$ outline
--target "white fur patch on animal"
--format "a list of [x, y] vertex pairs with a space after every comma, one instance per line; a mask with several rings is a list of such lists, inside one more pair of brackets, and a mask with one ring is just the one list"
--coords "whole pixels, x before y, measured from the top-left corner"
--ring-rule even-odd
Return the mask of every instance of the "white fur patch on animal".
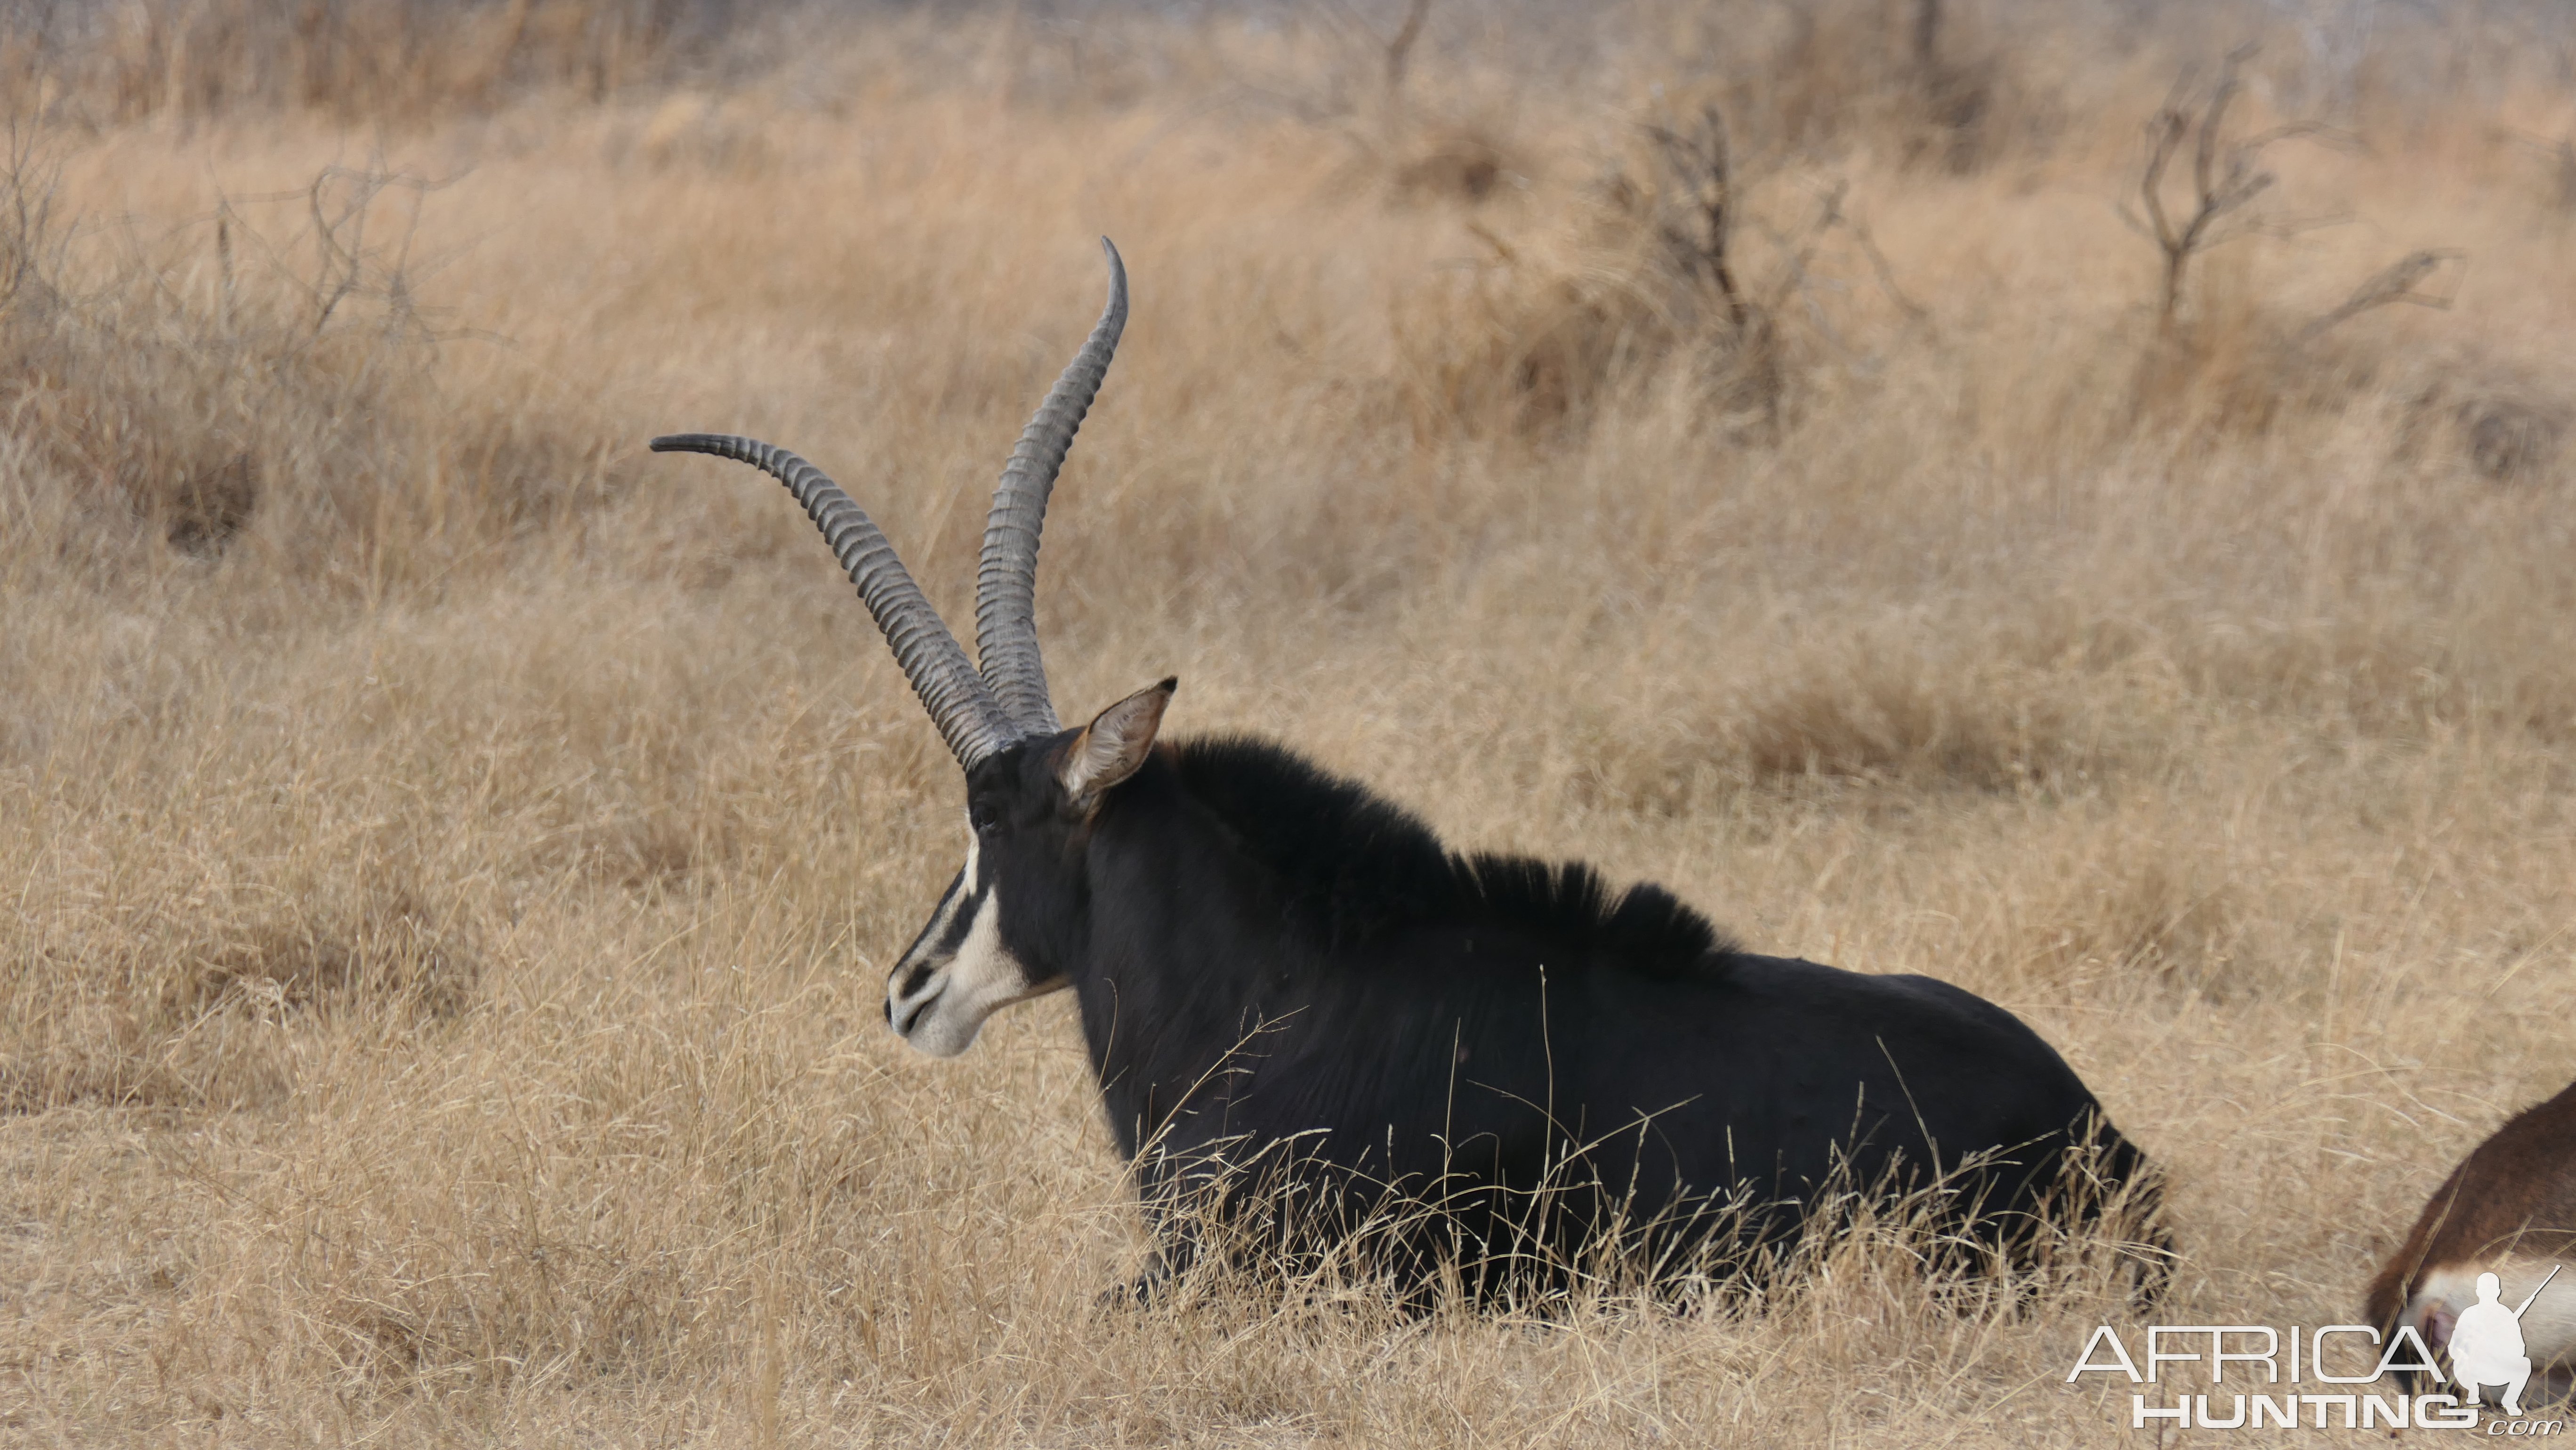
[[[1002, 943], [1000, 891], [981, 882], [980, 843], [970, 821], [967, 859], [956, 886], [920, 936], [918, 951], [899, 964], [890, 978], [890, 1019], [913, 1047], [935, 1057], [955, 1057], [972, 1044], [984, 1020], [1000, 1009], [1067, 985], [1062, 977], [1033, 982], [1027, 967]], [[971, 911], [964, 936], [951, 951], [943, 945], [955, 938], [958, 917]], [[926, 963], [930, 968], [911, 992], [903, 992], [901, 985]]]

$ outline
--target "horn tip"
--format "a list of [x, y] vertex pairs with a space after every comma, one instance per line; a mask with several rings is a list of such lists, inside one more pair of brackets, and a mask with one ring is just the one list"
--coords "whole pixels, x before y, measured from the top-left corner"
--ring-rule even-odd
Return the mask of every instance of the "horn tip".
[[728, 435], [705, 433], [682, 433], [656, 436], [648, 444], [650, 451], [658, 453], [684, 452], [733, 457], [746, 448], [756, 449], [767, 446], [750, 439]]

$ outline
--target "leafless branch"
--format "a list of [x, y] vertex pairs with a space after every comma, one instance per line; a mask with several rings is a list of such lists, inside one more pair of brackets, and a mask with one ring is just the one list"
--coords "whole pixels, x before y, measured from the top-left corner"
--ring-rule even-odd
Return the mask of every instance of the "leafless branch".
[[[2449, 263], [2466, 259], [2464, 253], [2449, 249], [2427, 249], [2413, 252], [2361, 283], [2345, 302], [2306, 325], [2297, 337], [2304, 344], [2354, 316], [2384, 306], [2401, 304], [2448, 310], [2453, 304], [2456, 291], [2427, 292], [2416, 289]], [[2455, 290], [2456, 273], [2451, 280]]]

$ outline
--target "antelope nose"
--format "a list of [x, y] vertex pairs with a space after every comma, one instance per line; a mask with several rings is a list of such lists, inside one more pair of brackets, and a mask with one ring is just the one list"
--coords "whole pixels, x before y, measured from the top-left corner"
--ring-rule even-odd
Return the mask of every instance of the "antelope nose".
[[899, 1005], [890, 1000], [888, 1006], [888, 1023], [896, 1033], [908, 1039], [929, 1008], [942, 994], [935, 990], [917, 1000], [907, 1001]]

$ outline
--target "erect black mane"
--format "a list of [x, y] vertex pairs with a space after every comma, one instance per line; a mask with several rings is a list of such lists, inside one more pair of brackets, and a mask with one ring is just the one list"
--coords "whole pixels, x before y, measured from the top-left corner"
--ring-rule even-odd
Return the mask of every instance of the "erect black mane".
[[1590, 865], [1504, 854], [1452, 852], [1422, 820], [1359, 783], [1333, 774], [1271, 742], [1243, 735], [1180, 741], [1168, 754], [1185, 794], [1230, 829], [1248, 855], [1279, 881], [1293, 925], [1336, 951], [1412, 927], [1493, 922], [1559, 945], [1570, 953], [1569, 967], [1604, 958], [1656, 977], [1711, 970], [1739, 949], [1699, 913], [1651, 882], [1617, 891]]

